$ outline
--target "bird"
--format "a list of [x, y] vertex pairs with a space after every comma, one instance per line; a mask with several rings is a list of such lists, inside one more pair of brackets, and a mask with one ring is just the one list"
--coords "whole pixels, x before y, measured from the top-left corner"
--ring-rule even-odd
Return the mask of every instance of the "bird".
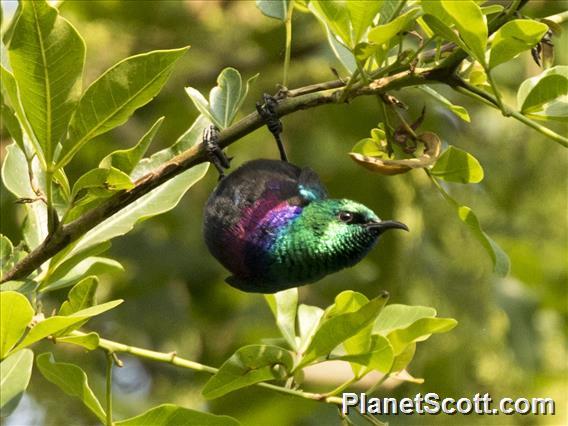
[[204, 240], [210, 252], [232, 275], [226, 279], [227, 283], [240, 290], [251, 293], [275, 293], [283, 290], [316, 282], [327, 275], [355, 265], [374, 247], [382, 233], [390, 229], [409, 230], [405, 224], [392, 220], [381, 220], [371, 209], [360, 203], [347, 199], [328, 198], [326, 190], [317, 173], [307, 167], [300, 167], [287, 161], [267, 159], [257, 159], [245, 163], [220, 180], [205, 205], [203, 227]]

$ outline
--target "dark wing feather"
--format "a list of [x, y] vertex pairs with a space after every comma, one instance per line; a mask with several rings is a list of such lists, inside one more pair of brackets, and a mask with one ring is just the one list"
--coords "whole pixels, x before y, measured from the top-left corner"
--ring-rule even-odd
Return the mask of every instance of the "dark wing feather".
[[244, 214], [250, 214], [251, 209], [259, 208], [260, 203], [262, 210], [269, 210], [285, 200], [291, 206], [304, 206], [316, 199], [325, 198], [325, 190], [316, 173], [309, 169], [301, 168], [289, 163], [277, 160], [267, 160], [261, 159], [248, 162], [223, 179], [209, 198], [205, 209], [204, 228], [204, 236], [211, 253], [226, 267], [235, 274], [243, 276], [251, 272], [243, 259], [242, 246], [235, 242], [243, 232], [241, 221]]

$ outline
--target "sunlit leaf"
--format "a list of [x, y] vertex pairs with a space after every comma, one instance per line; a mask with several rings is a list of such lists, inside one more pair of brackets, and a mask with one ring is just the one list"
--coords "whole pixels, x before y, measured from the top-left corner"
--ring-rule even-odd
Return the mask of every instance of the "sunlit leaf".
[[240, 74], [235, 68], [227, 67], [219, 75], [217, 79], [217, 86], [210, 90], [209, 101], [198, 91], [194, 88], [190, 87], [186, 87], [186, 92], [198, 110], [220, 129], [224, 129], [232, 123], [248, 92], [250, 84], [256, 79], [258, 74], [248, 79], [246, 84], [243, 85], [242, 79]]
[[485, 64], [485, 49], [487, 44], [488, 32], [486, 18], [482, 13], [480, 8], [473, 0], [463, 0], [459, 1], [449, 0], [441, 0], [442, 7], [458, 30], [461, 38], [474, 58], [482, 64]]
[[496, 274], [500, 276], [506, 276], [510, 269], [510, 262], [508, 257], [498, 244], [482, 230], [478, 220], [476, 216], [470, 208], [456, 203], [454, 206], [460, 220], [466, 224], [472, 233], [478, 240], [489, 254], [493, 262], [494, 267], [493, 269]]
[[33, 352], [28, 349], [14, 353], [0, 362], [0, 417], [6, 417], [14, 411], [28, 386], [32, 371], [33, 363]]
[[419, 319], [436, 316], [436, 310], [433, 308], [421, 306], [411, 306], [399, 304], [390, 304], [385, 306], [379, 315], [374, 326], [373, 332], [385, 336], [394, 330], [407, 328]]
[[293, 364], [293, 358], [291, 352], [276, 346], [262, 345], [252, 345], [243, 347], [238, 350], [221, 366], [219, 370], [207, 383], [202, 392], [204, 397], [208, 399], [213, 399], [221, 396], [241, 388], [260, 382], [275, 379], [282, 379], [291, 371]]
[[467, 51], [467, 47], [461, 38], [444, 22], [437, 16], [427, 14], [422, 17], [423, 20], [433, 32], [435, 34], [439, 36], [448, 41], [454, 42], [458, 46], [463, 49]]
[[416, 349], [416, 343], [414, 342], [405, 347], [405, 349], [399, 354], [394, 357], [393, 363], [391, 367], [391, 372], [398, 372], [404, 370], [412, 360], [414, 357]]
[[285, 339], [292, 349], [296, 349], [297, 347], [295, 325], [298, 300], [298, 290], [296, 287], [273, 294], [267, 294], [264, 296], [276, 320], [277, 325]]
[[132, 188], [134, 185], [129, 176], [120, 170], [112, 167], [108, 168], [99, 168], [93, 169], [84, 174], [74, 183], [71, 195], [74, 199], [83, 190], [87, 189], [100, 188], [108, 189], [110, 191], [115, 191]]
[[209, 102], [212, 113], [216, 120], [220, 125], [221, 130], [228, 127], [233, 121], [242, 104], [247, 96], [250, 84], [259, 76], [257, 74], [247, 80], [246, 84], [243, 85], [242, 79], [240, 73], [235, 69], [230, 67], [222, 70], [217, 79], [217, 86], [211, 89], [209, 96]]
[[298, 308], [298, 330], [300, 339], [299, 352], [302, 353], [307, 349], [312, 339], [324, 314], [324, 310], [318, 307], [301, 304]]
[[160, 127], [165, 117], [160, 117], [142, 137], [136, 145], [132, 148], [114, 151], [102, 159], [98, 167], [105, 168], [116, 168], [129, 175], [145, 154], [149, 146]]
[[67, 316], [52, 316], [40, 322], [30, 329], [30, 330], [23, 340], [13, 349], [15, 351], [30, 345], [44, 338], [67, 328], [83, 322], [87, 319], [101, 314], [117, 306], [123, 302], [121, 299], [113, 301], [87, 308]]
[[222, 416], [204, 412], [189, 409], [172, 404], [165, 404], [152, 408], [137, 416], [127, 419], [115, 422], [114, 425], [119, 426], [140, 426], [144, 425], [161, 426], [176, 426], [180, 425], [195, 426], [238, 426], [240, 423], [234, 418], [227, 416]]
[[398, 356], [404, 352], [409, 344], [420, 341], [426, 340], [431, 334], [442, 333], [446, 332], [452, 329], [457, 325], [457, 321], [451, 318], [422, 318], [405, 328], [392, 331], [386, 336], [392, 346], [394, 354]]
[[300, 366], [306, 365], [320, 357], [327, 355], [336, 347], [365, 328], [375, 320], [388, 299], [388, 295], [384, 294], [363, 305], [358, 311], [341, 314], [330, 318], [322, 322], [312, 339], [300, 362]]
[[63, 302], [59, 310], [58, 314], [64, 316], [74, 313], [92, 306], [95, 304], [95, 295], [98, 284], [98, 279], [94, 276], [89, 276], [82, 280], [71, 289], [68, 294], [67, 300]]
[[89, 386], [87, 375], [80, 367], [70, 363], [56, 362], [51, 353], [43, 353], [37, 357], [36, 363], [42, 375], [49, 381], [57, 386], [68, 395], [79, 398], [88, 409], [104, 424], [106, 424], [106, 417], [105, 412], [96, 396]]
[[424, 85], [419, 87], [419, 89], [426, 93], [434, 99], [438, 101], [454, 114], [458, 117], [464, 121], [469, 122], [471, 121], [468, 112], [464, 107], [457, 105], [452, 104], [449, 100], [434, 89], [426, 85]]
[[176, 61], [187, 51], [188, 47], [178, 49], [154, 51], [129, 57], [121, 61], [102, 74], [97, 80], [92, 83], [82, 96], [71, 119], [68, 138], [63, 142], [63, 153], [58, 160], [58, 166], [62, 166], [68, 163], [78, 150], [89, 140], [126, 122], [135, 110], [151, 101], [161, 89], [171, 74]]
[[442, 153], [431, 170], [430, 173], [434, 176], [450, 182], [465, 183], [478, 183], [483, 179], [484, 175], [483, 168], [475, 157], [467, 152], [453, 146], [449, 146], [447, 150]]
[[393, 363], [394, 357], [393, 349], [388, 339], [380, 335], [370, 336], [370, 344], [367, 352], [359, 353], [351, 353], [337, 357], [333, 357], [332, 359], [347, 361], [359, 365], [360, 371], [367, 371], [374, 370], [385, 373], [389, 372]]
[[[561, 97], [568, 95], [568, 66], [556, 66], [542, 72], [540, 75], [530, 78], [524, 81], [519, 88], [517, 96], [517, 101], [522, 113], [532, 113], [542, 110], [544, 105], [557, 99], [562, 103]], [[568, 102], [565, 98], [564, 102]]]
[[22, 295], [13, 291], [4, 291], [0, 293], [0, 360], [5, 357], [22, 337], [28, 325], [32, 319], [34, 311], [28, 300]]
[[41, 150], [38, 154], [49, 163], [52, 159], [57, 145], [64, 135], [72, 112], [81, 89], [83, 67], [85, 56], [85, 43], [73, 26], [45, 1], [20, 2], [21, 14], [14, 27], [8, 46], [8, 56], [18, 87], [23, 108], [34, 135], [33, 142], [37, 141]]
[[[6, 147], [6, 155], [2, 167], [2, 182], [6, 188], [18, 198], [36, 200], [38, 196], [32, 188], [29, 179], [25, 178], [29, 175], [28, 168], [28, 164], [24, 154], [18, 146], [14, 143]], [[37, 247], [47, 236], [47, 213], [45, 204], [38, 199], [37, 201], [24, 204], [27, 215], [27, 220], [24, 229], [24, 237], [27, 244], [30, 249]], [[39, 171], [40, 167], [38, 159], [34, 158], [34, 172]]]
[[455, 200], [438, 184], [437, 185], [438, 189], [455, 211], [459, 219], [465, 224], [466, 224], [472, 235], [479, 241], [491, 258], [493, 262], [493, 272], [499, 276], [506, 276], [510, 269], [510, 262], [508, 257], [498, 244], [483, 231], [476, 216], [470, 208], [460, 204]]
[[506, 62], [512, 59], [522, 52], [530, 49], [540, 42], [542, 38], [548, 30], [548, 25], [529, 19], [517, 19], [508, 22], [498, 29], [494, 35], [491, 47], [489, 66], [491, 68]]
[[266, 16], [277, 19], [284, 22], [287, 18], [290, 5], [290, 0], [256, 0], [256, 7]]
[[360, 41], [364, 40], [366, 34], [380, 10], [383, 3], [382, 1], [362, 2], [356, 1], [320, 0], [312, 0], [309, 4], [309, 8], [336, 37], [348, 48], [353, 49]]
[[387, 24], [376, 26], [369, 33], [368, 40], [378, 45], [381, 45], [388, 42], [399, 33], [410, 27], [421, 14], [420, 9], [414, 8], [399, 16]]
[[100, 339], [98, 334], [94, 332], [92, 332], [82, 335], [72, 335], [61, 337], [56, 338], [57, 343], [67, 343], [72, 344], [83, 347], [88, 350], [94, 350], [98, 348]]
[[113, 259], [95, 256], [90, 256], [80, 261], [69, 269], [62, 277], [58, 269], [55, 274], [43, 282], [40, 288], [40, 292], [44, 293], [73, 285], [87, 275], [99, 275], [105, 273], [125, 271], [124, 270], [123, 266], [117, 261]]

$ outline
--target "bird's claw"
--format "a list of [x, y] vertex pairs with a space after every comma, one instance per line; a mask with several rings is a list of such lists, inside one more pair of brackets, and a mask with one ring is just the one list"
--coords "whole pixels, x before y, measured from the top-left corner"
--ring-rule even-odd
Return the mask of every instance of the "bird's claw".
[[219, 174], [219, 181], [225, 176], [224, 170], [229, 168], [232, 157], [228, 157], [219, 146], [219, 131], [214, 125], [210, 125], [203, 131], [203, 142], [206, 154], [209, 160], [216, 168]]
[[275, 138], [280, 154], [281, 161], [288, 161], [284, 146], [280, 136], [282, 132], [283, 128], [282, 122], [280, 120], [277, 111], [278, 103], [275, 97], [264, 93], [263, 98], [263, 103], [257, 102], [256, 107], [258, 113], [267, 126], [269, 130]]

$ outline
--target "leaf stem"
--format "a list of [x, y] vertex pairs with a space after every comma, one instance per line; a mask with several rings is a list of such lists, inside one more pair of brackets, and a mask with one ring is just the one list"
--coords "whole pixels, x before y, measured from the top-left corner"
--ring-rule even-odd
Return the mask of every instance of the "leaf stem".
[[288, 75], [289, 71], [291, 54], [292, 32], [292, 17], [294, 6], [294, 0], [291, 0], [288, 6], [289, 7], [286, 18], [285, 23], [286, 40], [285, 41], [285, 54], [283, 74], [283, 86], [287, 88], [288, 80]]
[[113, 426], [112, 413], [112, 370], [114, 362], [113, 353], [108, 350], [106, 354], [107, 360], [106, 383], [106, 393], [107, 413], [106, 411], [107, 419], [106, 426]]
[[[119, 352], [126, 353], [136, 357], [170, 364], [182, 368], [214, 374], [220, 371], [216, 368], [180, 357], [175, 352], [165, 353], [128, 345], [102, 338], [100, 337], [98, 347], [110, 353], [115, 353]], [[297, 397], [338, 405], [342, 405], [342, 399], [334, 396], [328, 396], [316, 393], [306, 392], [300, 390], [288, 388], [267, 383], [262, 382], [255, 385], [281, 393]], [[86, 333], [78, 331], [73, 331], [70, 335], [77, 336], [84, 336]]]
[[[563, 136], [525, 116], [521, 113], [516, 111], [510, 111], [510, 117], [511, 117], [534, 129], [552, 140], [565, 147], [568, 148], [568, 138]], [[459, 92], [475, 99], [484, 101], [487, 104], [495, 108], [499, 108], [497, 99], [490, 94], [471, 85], [465, 81], [459, 78], [455, 80], [456, 84], [451, 86], [453, 89]]]

